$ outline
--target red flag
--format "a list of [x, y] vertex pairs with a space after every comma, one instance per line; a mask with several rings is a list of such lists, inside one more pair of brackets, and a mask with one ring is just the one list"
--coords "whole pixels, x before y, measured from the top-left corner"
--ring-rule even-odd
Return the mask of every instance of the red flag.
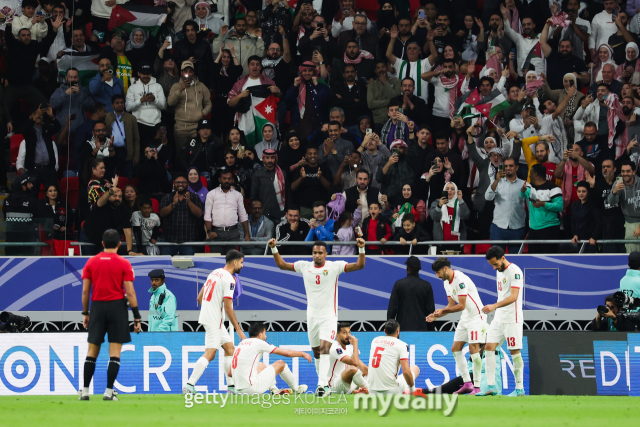
[[474, 105], [478, 103], [482, 98], [477, 89], [476, 87], [470, 94], [463, 103], [467, 104]]
[[474, 106], [475, 109], [481, 114], [487, 118], [489, 118], [490, 113], [492, 105], [493, 104], [488, 103], [486, 104], [479, 104]]
[[272, 93], [271, 95], [255, 106], [256, 111], [260, 113], [267, 120], [272, 123], [276, 123], [277, 110], [277, 106], [278, 100]]

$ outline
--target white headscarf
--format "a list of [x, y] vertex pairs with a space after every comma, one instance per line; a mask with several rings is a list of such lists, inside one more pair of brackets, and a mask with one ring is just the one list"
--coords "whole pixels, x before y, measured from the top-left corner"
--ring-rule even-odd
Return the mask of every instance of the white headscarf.
[[[453, 224], [451, 226], [451, 234], [455, 236], [460, 236], [460, 216], [459, 209], [458, 188], [456, 184], [452, 182], [449, 182], [444, 185], [443, 191], [446, 191], [448, 185], [453, 185], [455, 189], [455, 194], [453, 198], [448, 200], [446, 204], [442, 206], [442, 214], [440, 223], [444, 231], [444, 223], [449, 224], [451, 220], [452, 220]], [[452, 219], [449, 218], [449, 213], [448, 209], [450, 206], [454, 211]]]

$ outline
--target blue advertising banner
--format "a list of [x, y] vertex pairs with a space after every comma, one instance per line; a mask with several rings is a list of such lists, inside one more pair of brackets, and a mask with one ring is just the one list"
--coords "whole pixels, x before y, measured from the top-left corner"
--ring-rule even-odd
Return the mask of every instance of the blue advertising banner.
[[[530, 310], [569, 309], [592, 309], [602, 303], [604, 297], [618, 290], [620, 281], [627, 268], [627, 255], [567, 256], [547, 256], [511, 255], [507, 258], [523, 270], [525, 282], [524, 297], [524, 308]], [[19, 311], [81, 311], [82, 271], [87, 259], [80, 257], [0, 258], [0, 310]], [[271, 257], [246, 257], [241, 276], [244, 291], [236, 310], [306, 310], [306, 297], [303, 283], [299, 273], [281, 271], [275, 265]], [[365, 270], [341, 275], [339, 281], [339, 308], [351, 310], [386, 310], [394, 282], [406, 276], [405, 257], [368, 257]], [[150, 287], [148, 272], [158, 268], [165, 269], [168, 287], [176, 296], [179, 310], [198, 310], [196, 295], [211, 271], [224, 265], [223, 257], [194, 257], [195, 267], [184, 271], [174, 268], [169, 257], [130, 257], [136, 275], [135, 288], [139, 297], [141, 310], [147, 310], [149, 299], [144, 297]], [[463, 271], [475, 282], [484, 304], [494, 303], [497, 297], [494, 271], [483, 256], [455, 256], [451, 258], [453, 268]], [[435, 257], [422, 256], [421, 277], [432, 283], [436, 304], [440, 306], [446, 302], [446, 295], [440, 280], [433, 274], [430, 267]], [[356, 257], [343, 257], [350, 262], [356, 262]], [[287, 257], [287, 262], [294, 262], [297, 258]]]
[[631, 375], [629, 393], [630, 396], [640, 396], [640, 334], [628, 334], [629, 370]]
[[627, 350], [628, 345], [626, 341], [594, 341], [594, 358], [596, 369], [596, 375], [598, 395], [629, 395], [629, 390], [630, 372], [628, 363]]
[[[34, 395], [57, 394], [75, 394], [83, 383], [83, 365], [87, 350], [87, 333], [7, 334], [0, 342], [0, 395], [30, 394]], [[196, 362], [204, 350], [204, 333], [186, 333], [174, 332], [132, 334], [132, 343], [123, 344], [119, 374], [115, 387], [120, 393], [180, 394]], [[410, 364], [420, 367], [420, 374], [416, 381], [416, 387], [434, 387], [458, 376], [450, 349], [454, 332], [440, 332], [428, 333], [406, 332], [399, 337], [410, 346]], [[302, 359], [265, 354], [263, 362], [268, 364], [280, 359], [285, 360], [301, 384], [308, 384], [312, 390], [318, 382], [314, 364]], [[222, 365], [222, 352], [210, 364], [198, 384], [197, 389], [203, 392], [226, 391]], [[311, 353], [306, 332], [267, 332], [268, 343], [282, 347]], [[104, 345], [99, 356], [92, 385], [92, 393], [101, 394], [106, 386], [106, 375], [108, 359], [108, 346]], [[382, 334], [372, 332], [354, 333], [359, 340], [360, 358], [368, 365], [371, 341]], [[502, 362], [502, 387], [504, 395], [514, 390], [513, 367], [510, 356]], [[522, 353], [525, 365], [524, 382], [525, 392], [529, 394], [529, 363], [528, 340], [524, 336]], [[285, 383], [278, 377], [278, 387], [285, 388]], [[502, 349], [509, 355], [505, 345]], [[465, 346], [464, 353], [469, 351]]]

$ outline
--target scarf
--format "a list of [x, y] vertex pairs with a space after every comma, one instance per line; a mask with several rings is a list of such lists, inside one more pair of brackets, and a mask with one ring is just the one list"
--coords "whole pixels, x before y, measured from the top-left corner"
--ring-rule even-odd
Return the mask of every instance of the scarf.
[[367, 51], [365, 50], [361, 50], [359, 54], [355, 59], [350, 59], [345, 51], [344, 56], [344, 63], [347, 64], [360, 64], [363, 58], [364, 59], [373, 59], [373, 55]]
[[262, 67], [265, 68], [277, 66], [283, 58], [282, 56], [277, 59], [273, 60], [273, 59], [266, 58], [262, 60]]
[[526, 92], [528, 96], [532, 97], [541, 89], [544, 84], [544, 81], [541, 76], [532, 71], [530, 71], [525, 75], [527, 76], [531, 73], [532, 73], [537, 76], [537, 80], [530, 82], [526, 84]]
[[[401, 121], [397, 121], [393, 137], [394, 140], [399, 139], [404, 140], [405, 136], [405, 123]], [[385, 144], [387, 143], [389, 135], [391, 131], [391, 127], [393, 126], [393, 122], [390, 118], [385, 124], [382, 129], [381, 134], [381, 141]]]
[[[305, 80], [301, 77], [298, 92], [298, 107], [300, 118], [301, 120], [304, 116], [306, 101], [306, 84]], [[299, 73], [306, 68], [312, 68], [315, 72], [315, 76], [318, 77], [319, 73], [314, 64], [310, 61], [305, 61], [299, 68]]]
[[[615, 93], [610, 93], [605, 100], [606, 107], [608, 108], [607, 117], [607, 121], [609, 129], [608, 136], [608, 147], [610, 148], [613, 146], [616, 132], [616, 126], [622, 117], [625, 121], [621, 106], [618, 97]], [[628, 141], [628, 133], [626, 127], [624, 131], [619, 137], [619, 143], [616, 147], [616, 159], [624, 154]]]
[[[637, 83], [637, 80], [633, 82], [635, 73], [640, 71], [640, 62], [638, 58], [639, 49], [637, 43], [631, 42], [626, 45], [625, 51], [630, 48], [634, 49], [635, 53], [635, 58], [631, 59], [629, 57], [626, 53], [626, 60], [621, 64], [617, 66], [615, 77], [618, 80], [624, 83]], [[634, 69], [634, 73], [630, 77], [626, 78], [622, 77], [622, 73], [627, 67], [631, 67]]]
[[571, 23], [566, 12], [559, 11], [550, 18], [551, 24], [551, 26], [564, 28], [568, 28]]
[[[129, 40], [127, 42], [125, 47], [125, 51], [130, 51], [134, 49], [138, 49], [143, 48], [148, 37], [144, 30], [141, 28], [136, 28], [131, 31]], [[133, 37], [138, 31], [142, 32], [143, 36], [143, 40], [142, 43], [138, 44], [133, 41]]]
[[[576, 102], [577, 98], [577, 92], [576, 95], [570, 98], [569, 99], [565, 108], [563, 115], [564, 119], [572, 119], [575, 112], [577, 108]], [[571, 125], [566, 131], [567, 133], [568, 141], [574, 141], [575, 133], [575, 128]], [[577, 79], [573, 73], [567, 73], [563, 78], [563, 80], [567, 78], [572, 78], [574, 81], [574, 85], [577, 86]], [[565, 88], [565, 94], [567, 91]]]
[[[602, 80], [602, 67], [606, 64], [611, 64], [615, 67], [617, 66], [613, 60], [613, 50], [610, 45], [606, 44], [601, 44], [598, 48], [595, 59], [593, 57], [593, 63], [594, 65], [591, 71], [592, 75], [592, 83], [598, 82]], [[603, 47], [608, 50], [609, 56], [606, 61], [602, 62], [599, 57], [599, 50]]]
[[449, 93], [449, 112], [451, 118], [456, 114], [455, 104], [458, 98], [458, 86], [459, 78], [455, 73], [453, 78], [448, 78], [442, 74], [440, 77], [441, 83], [445, 89], [445, 93]]
[[[566, 215], [566, 210], [570, 203], [572, 192], [573, 184], [572, 169], [573, 167], [571, 161], [567, 161], [564, 166], [564, 172], [562, 182], [562, 188], [563, 206], [562, 216]], [[585, 170], [583, 166], [578, 162], [577, 174], [577, 178], [578, 182], [585, 179]]]
[[336, 199], [329, 202], [326, 206], [328, 212], [327, 215], [328, 219], [338, 220], [345, 208], [346, 203], [346, 199], [342, 193], [338, 192], [336, 195]]
[[[189, 186], [193, 191], [197, 193], [198, 192], [202, 189], [203, 185], [201, 180], [199, 179], [196, 183], [191, 183], [189, 180]], [[195, 170], [198, 174], [198, 175], [200, 179], [200, 175], [198, 168], [193, 166], [187, 169], [187, 177], [191, 170]]]
[[[492, 69], [495, 70], [499, 77], [502, 75], [503, 68], [501, 63], [497, 55], [493, 55], [487, 62], [485, 67], [488, 69]], [[488, 72], [484, 75], [488, 75]], [[499, 82], [494, 82], [497, 83]]]
[[512, 30], [519, 34], [522, 34], [522, 29], [520, 20], [519, 16], [519, 12], [517, 8], [513, 9], [515, 10], [509, 10], [509, 23]]
[[405, 214], [413, 212], [417, 220], [418, 217], [417, 212], [413, 207], [411, 203], [407, 202], [402, 205], [399, 209], [398, 214], [398, 218], [395, 220], [394, 225], [397, 229], [397, 227], [402, 227], [402, 220]]
[[[413, 79], [416, 81], [417, 88], [416, 93], [417, 97], [422, 95], [421, 88], [421, 84], [422, 80], [421, 75], [422, 74], [421, 69], [421, 60], [419, 59], [416, 63], [416, 76], [418, 77]], [[403, 60], [401, 64], [400, 72], [397, 77], [401, 80], [406, 77], [410, 77], [410, 73], [411, 68], [409, 60]], [[408, 72], [409, 74], [405, 75], [405, 67], [408, 67]]]
[[[449, 200], [446, 205], [442, 206], [442, 212], [440, 224], [444, 230], [444, 223], [451, 224], [451, 234], [455, 236], [460, 236], [460, 218], [458, 212], [458, 204], [459, 200], [457, 194], [458, 189], [456, 184], [452, 182], [449, 182], [444, 185], [443, 191], [446, 190], [447, 185], [450, 184], [454, 185], [456, 194], [453, 199]], [[450, 220], [448, 212], [449, 207], [453, 208], [453, 216], [451, 220]]]

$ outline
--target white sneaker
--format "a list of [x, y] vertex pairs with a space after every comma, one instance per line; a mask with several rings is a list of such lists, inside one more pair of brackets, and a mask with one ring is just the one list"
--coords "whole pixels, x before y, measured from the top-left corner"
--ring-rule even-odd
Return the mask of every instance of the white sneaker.
[[304, 384], [302, 384], [298, 386], [298, 387], [295, 391], [296, 394], [303, 394], [308, 390], [308, 386]]

